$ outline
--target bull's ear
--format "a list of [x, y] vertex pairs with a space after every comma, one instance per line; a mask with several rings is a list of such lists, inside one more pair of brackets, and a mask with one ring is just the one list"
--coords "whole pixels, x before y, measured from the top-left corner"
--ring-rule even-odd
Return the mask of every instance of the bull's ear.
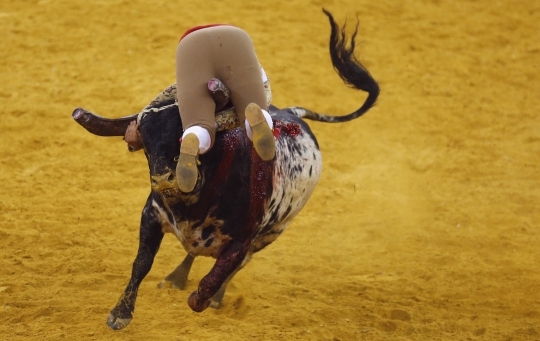
[[128, 144], [128, 148], [129, 152], [135, 152], [140, 150], [144, 148], [142, 147], [136, 148]]
[[[142, 137], [143, 136], [139, 135], [140, 140], [139, 141], [140, 144], [137, 147], [133, 146], [126, 142], [127, 143], [128, 151], [131, 152], [135, 152], [140, 150], [144, 148], [144, 145], [142, 141]], [[125, 137], [123, 139], [125, 142]]]

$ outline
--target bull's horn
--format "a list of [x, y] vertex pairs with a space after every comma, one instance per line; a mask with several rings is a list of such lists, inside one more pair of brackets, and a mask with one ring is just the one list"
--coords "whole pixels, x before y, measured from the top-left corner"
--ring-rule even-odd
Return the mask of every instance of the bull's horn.
[[91, 133], [100, 136], [124, 136], [126, 130], [130, 122], [136, 120], [138, 114], [136, 114], [120, 118], [110, 119], [98, 116], [82, 108], [76, 108], [72, 114], [73, 119]]
[[218, 112], [222, 109], [228, 104], [230, 97], [230, 92], [228, 88], [220, 80], [216, 78], [212, 78], [208, 83], [208, 88], [216, 104], [216, 112]]

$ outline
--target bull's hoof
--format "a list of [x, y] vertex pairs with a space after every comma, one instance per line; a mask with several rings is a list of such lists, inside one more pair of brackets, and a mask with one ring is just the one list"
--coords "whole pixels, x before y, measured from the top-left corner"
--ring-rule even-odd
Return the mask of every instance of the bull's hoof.
[[217, 310], [218, 309], [221, 307], [221, 301], [217, 301], [213, 298], [209, 300], [211, 301], [210, 302], [209, 307]]
[[226, 289], [227, 283], [224, 283], [220, 289], [210, 300], [211, 302], [209, 306], [214, 309], [218, 309], [221, 307], [221, 303], [223, 299]]
[[119, 318], [115, 317], [111, 312], [107, 320], [107, 324], [111, 329], [116, 330], [120, 330], [126, 328], [130, 323], [132, 319], [130, 318]]
[[191, 294], [188, 300], [188, 304], [193, 311], [197, 312], [201, 312], [208, 308], [209, 305], [210, 307], [211, 302], [210, 298], [205, 300], [200, 298], [199, 293], [196, 291]]
[[158, 289], [169, 288], [183, 290], [185, 287], [186, 282], [185, 281], [169, 280], [168, 278], [164, 278], [158, 285]]

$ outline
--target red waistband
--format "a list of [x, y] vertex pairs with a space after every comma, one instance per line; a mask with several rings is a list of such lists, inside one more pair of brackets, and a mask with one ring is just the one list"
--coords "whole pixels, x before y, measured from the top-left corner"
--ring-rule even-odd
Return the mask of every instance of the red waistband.
[[220, 26], [231, 26], [233, 25], [223, 24], [210, 24], [208, 25], [196, 26], [192, 28], [191, 28], [184, 33], [180, 39], [179, 42], [185, 37], [191, 33], [199, 30], [211, 27]]

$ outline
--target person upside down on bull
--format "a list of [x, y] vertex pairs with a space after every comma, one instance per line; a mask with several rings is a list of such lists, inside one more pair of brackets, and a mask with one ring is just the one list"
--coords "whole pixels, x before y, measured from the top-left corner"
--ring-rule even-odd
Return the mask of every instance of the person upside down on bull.
[[[229, 25], [215, 24], [190, 28], [181, 38], [176, 51], [176, 93], [181, 120], [184, 130], [181, 140], [180, 153], [176, 169], [176, 173], [179, 189], [187, 193], [193, 191], [198, 179], [198, 155], [207, 152], [213, 145], [216, 133], [215, 102], [208, 89], [208, 81], [213, 78], [219, 79], [230, 90], [230, 98], [239, 119], [240, 125], [244, 121], [247, 136], [251, 140], [259, 157], [266, 162], [275, 157], [275, 141], [273, 133], [273, 123], [268, 110], [267, 95], [264, 84], [267, 78], [257, 58], [252, 40], [246, 32], [239, 28]], [[136, 150], [142, 148], [142, 141], [135, 122], [131, 122], [125, 133], [125, 141]]]

